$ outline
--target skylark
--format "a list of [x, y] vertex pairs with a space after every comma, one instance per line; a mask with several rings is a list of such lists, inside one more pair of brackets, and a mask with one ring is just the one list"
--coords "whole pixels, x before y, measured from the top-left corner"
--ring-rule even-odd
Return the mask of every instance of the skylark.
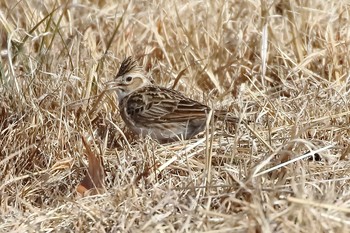
[[[157, 140], [161, 143], [175, 141], [183, 139], [189, 139], [196, 135], [205, 129], [207, 118], [210, 111], [209, 107], [196, 101], [186, 97], [177, 91], [154, 85], [145, 75], [143, 70], [132, 57], [128, 57], [123, 61], [117, 74], [114, 80], [108, 82], [109, 90], [115, 90], [118, 98], [121, 116], [129, 129], [134, 133], [144, 137], [148, 135], [152, 138]], [[222, 116], [222, 112], [214, 112], [214, 116]], [[237, 121], [237, 118], [233, 118], [233, 121]]]

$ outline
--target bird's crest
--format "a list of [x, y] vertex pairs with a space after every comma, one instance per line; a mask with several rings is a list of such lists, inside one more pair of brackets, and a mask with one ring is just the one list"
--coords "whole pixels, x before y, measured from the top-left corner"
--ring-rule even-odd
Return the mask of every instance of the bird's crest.
[[122, 76], [131, 71], [139, 71], [140, 69], [140, 68], [135, 60], [130, 56], [126, 58], [125, 58], [121, 64], [118, 72], [116, 76], [116, 78]]

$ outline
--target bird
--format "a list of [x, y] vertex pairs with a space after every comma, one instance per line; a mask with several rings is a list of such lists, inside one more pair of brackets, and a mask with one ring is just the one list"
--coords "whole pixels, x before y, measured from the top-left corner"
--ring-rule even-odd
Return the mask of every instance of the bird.
[[[120, 114], [127, 127], [134, 133], [143, 137], [149, 136], [153, 139], [161, 143], [165, 143], [183, 140], [187, 140], [192, 138], [204, 130], [211, 108], [206, 105], [185, 96], [178, 91], [155, 85], [146, 75], [142, 68], [132, 56], [123, 59], [118, 72], [113, 80], [107, 82], [108, 90], [112, 90], [116, 93], [119, 104], [119, 108]], [[224, 119], [227, 115], [221, 111], [214, 111], [214, 117]], [[238, 118], [232, 116], [229, 121], [238, 122]]]

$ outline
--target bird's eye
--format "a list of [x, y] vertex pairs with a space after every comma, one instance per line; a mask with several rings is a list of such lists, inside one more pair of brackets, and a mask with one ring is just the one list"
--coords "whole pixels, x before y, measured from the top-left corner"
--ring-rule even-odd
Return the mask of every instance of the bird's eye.
[[131, 78], [133, 77], [129, 76], [127, 78], [126, 76], [126, 81], [129, 82], [133, 79]]

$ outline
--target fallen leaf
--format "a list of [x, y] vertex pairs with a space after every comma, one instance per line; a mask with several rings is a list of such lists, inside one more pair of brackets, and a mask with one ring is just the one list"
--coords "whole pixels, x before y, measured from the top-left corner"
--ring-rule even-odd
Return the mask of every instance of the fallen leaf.
[[81, 182], [76, 189], [78, 193], [84, 196], [94, 195], [103, 193], [105, 191], [104, 180], [105, 176], [103, 162], [102, 158], [99, 156], [97, 156], [93, 153], [89, 144], [83, 136], [82, 139], [86, 151], [85, 154], [87, 156], [88, 162], [88, 169], [85, 176]]

